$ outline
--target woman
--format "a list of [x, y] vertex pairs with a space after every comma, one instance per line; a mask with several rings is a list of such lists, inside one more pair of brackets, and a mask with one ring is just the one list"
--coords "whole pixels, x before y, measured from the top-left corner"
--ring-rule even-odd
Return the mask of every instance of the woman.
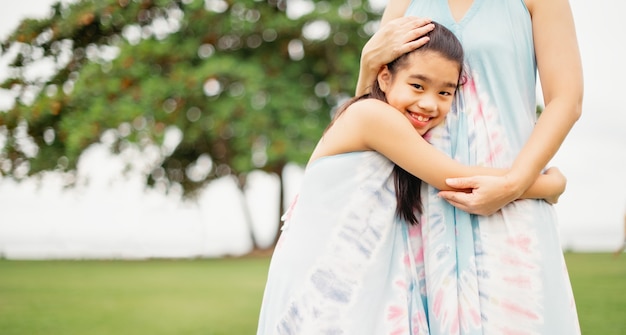
[[[500, 177], [474, 177], [448, 180], [448, 186], [472, 192], [439, 191], [432, 187], [422, 188], [424, 212], [418, 227], [412, 230], [411, 238], [416, 255], [415, 264], [423, 287], [430, 334], [580, 334], [573, 296], [559, 242], [555, 213], [548, 203], [535, 200], [513, 201], [532, 183], [556, 152], [581, 113], [583, 86], [581, 65], [572, 15], [567, 0], [413, 0], [390, 0], [384, 14], [380, 30], [364, 47], [357, 96], [368, 89], [365, 85], [380, 66], [395, 56], [426, 41], [410, 42], [431, 28], [424, 19], [399, 18], [403, 15], [425, 17], [442, 23], [458, 36], [464, 46], [470, 78], [459, 94], [459, 108], [450, 112], [446, 124], [432, 131], [430, 142], [464, 164], [511, 168], [509, 173]], [[535, 86], [537, 69], [541, 78], [545, 108], [537, 121], [535, 112]]]

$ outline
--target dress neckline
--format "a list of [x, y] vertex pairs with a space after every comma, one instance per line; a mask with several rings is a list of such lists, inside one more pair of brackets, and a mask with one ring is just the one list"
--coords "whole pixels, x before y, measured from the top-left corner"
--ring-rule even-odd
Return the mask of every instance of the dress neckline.
[[444, 7], [448, 17], [455, 25], [462, 25], [473, 17], [482, 2], [482, 0], [473, 0], [472, 4], [468, 8], [458, 21], [455, 18], [450, 7], [448, 0], [441, 0], [440, 2]]

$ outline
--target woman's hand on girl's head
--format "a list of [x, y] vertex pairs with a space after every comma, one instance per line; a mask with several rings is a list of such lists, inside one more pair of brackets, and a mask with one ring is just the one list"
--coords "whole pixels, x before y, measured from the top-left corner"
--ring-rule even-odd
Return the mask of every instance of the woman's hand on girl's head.
[[362, 55], [362, 59], [369, 60], [373, 63], [371, 67], [377, 69], [390, 62], [402, 55], [423, 45], [428, 41], [428, 36], [423, 36], [435, 28], [430, 19], [408, 16], [394, 19], [383, 25], [370, 39], [363, 48]]

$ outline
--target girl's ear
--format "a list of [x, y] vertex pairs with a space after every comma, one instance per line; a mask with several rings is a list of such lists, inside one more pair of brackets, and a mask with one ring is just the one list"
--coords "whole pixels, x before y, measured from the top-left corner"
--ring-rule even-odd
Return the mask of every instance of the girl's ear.
[[391, 84], [392, 79], [392, 75], [389, 70], [387, 66], [385, 65], [379, 72], [377, 78], [377, 79], [379, 86], [383, 92], [387, 93], [387, 89]]

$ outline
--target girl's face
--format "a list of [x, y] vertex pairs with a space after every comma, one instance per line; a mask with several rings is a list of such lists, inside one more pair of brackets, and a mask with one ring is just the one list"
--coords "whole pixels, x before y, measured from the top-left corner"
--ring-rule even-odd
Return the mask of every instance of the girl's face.
[[460, 68], [459, 64], [442, 56], [437, 52], [429, 51], [411, 53], [403, 65], [399, 66], [395, 74], [391, 74], [386, 66], [378, 75], [379, 85], [386, 95], [388, 103], [403, 113], [421, 136], [429, 130], [443, 122], [452, 105], [458, 82]]

